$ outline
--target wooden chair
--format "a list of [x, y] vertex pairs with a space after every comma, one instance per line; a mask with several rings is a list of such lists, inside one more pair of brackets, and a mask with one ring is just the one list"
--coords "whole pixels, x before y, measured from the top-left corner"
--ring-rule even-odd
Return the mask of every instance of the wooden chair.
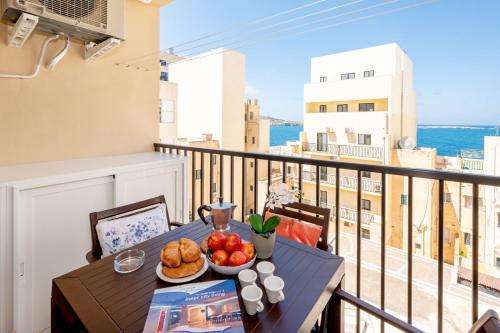
[[[266, 212], [268, 212], [297, 219], [301, 221], [308, 222], [322, 227], [321, 236], [316, 247], [322, 250], [330, 252], [332, 251], [332, 247], [328, 244], [329, 221], [330, 215], [330, 209], [328, 208], [319, 207], [297, 202], [271, 209], [267, 207], [264, 208], [263, 216], [265, 219]], [[317, 322], [311, 332], [325, 332], [327, 314], [325, 309], [321, 316], [321, 320]]]
[[490, 309], [483, 314], [473, 325], [469, 331], [469, 333], [496, 333], [500, 332], [500, 321], [498, 316], [496, 312]]
[[[90, 222], [92, 241], [92, 250], [86, 254], [86, 260], [90, 263], [101, 259], [102, 253], [102, 249], [98, 239], [96, 227], [100, 220], [114, 218], [118, 218], [132, 216], [155, 208], [161, 204], [166, 204], [165, 197], [161, 194], [160, 196], [134, 203], [98, 212], [90, 213]], [[166, 210], [166, 220], [168, 225], [168, 229], [171, 230], [172, 226], [178, 227], [182, 226], [182, 223], [170, 221], [168, 210], [168, 207]]]
[[321, 207], [319, 207], [297, 202], [292, 203], [281, 207], [275, 207], [274, 209], [264, 208], [263, 217], [265, 218], [267, 210], [268, 212], [281, 215], [318, 225], [322, 227], [321, 237], [317, 244], [317, 248], [327, 251], [331, 251], [331, 247], [329, 247], [328, 240], [330, 209]]

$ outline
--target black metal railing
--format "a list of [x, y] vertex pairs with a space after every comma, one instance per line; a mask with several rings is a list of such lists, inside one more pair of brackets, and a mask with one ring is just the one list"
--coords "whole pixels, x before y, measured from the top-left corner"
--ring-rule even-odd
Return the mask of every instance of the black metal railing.
[[[196, 197], [199, 196], [200, 204], [212, 199], [214, 184], [218, 185], [218, 195], [228, 195], [224, 190], [229, 187], [231, 202], [237, 199], [235, 178], [236, 174], [236, 159], [241, 159], [241, 203], [241, 219], [243, 220], [248, 212], [246, 204], [250, 192], [253, 192], [253, 201], [251, 209], [255, 212], [258, 208], [258, 183], [263, 182], [267, 187], [280, 176], [276, 174], [277, 166], [281, 171], [281, 181], [285, 182], [290, 178], [294, 178], [299, 190], [303, 189], [304, 166], [312, 166], [316, 174], [307, 180], [315, 182], [315, 198], [310, 198], [316, 205], [321, 205], [320, 194], [321, 182], [320, 167], [335, 169], [334, 179], [341, 179], [340, 174], [341, 170], [349, 170], [356, 173], [356, 185], [352, 186], [356, 191], [356, 210], [361, 211], [363, 186], [362, 181], [362, 172], [366, 171], [380, 174], [380, 187], [377, 191], [381, 197], [380, 224], [381, 235], [380, 280], [380, 308], [361, 300], [362, 214], [355, 214], [356, 232], [356, 296], [352, 295], [343, 290], [337, 290], [334, 295], [338, 302], [344, 301], [356, 306], [356, 331], [360, 332], [360, 311], [364, 311], [380, 319], [382, 332], [386, 323], [404, 331], [413, 332], [423, 332], [413, 325], [413, 227], [408, 228], [407, 238], [408, 242], [407, 253], [408, 266], [407, 275], [407, 315], [405, 321], [385, 312], [386, 302], [386, 246], [387, 236], [386, 232], [387, 216], [387, 176], [401, 176], [406, 178], [408, 193], [408, 224], [413, 225], [414, 179], [426, 179], [438, 182], [438, 211], [437, 260], [438, 264], [437, 293], [437, 332], [443, 332], [443, 294], [444, 246], [444, 210], [445, 182], [472, 183], [473, 204], [472, 225], [472, 285], [471, 318], [474, 323], [478, 318], [478, 309], [479, 221], [479, 186], [489, 186], [500, 187], [500, 177], [426, 169], [418, 169], [381, 165], [314, 159], [295, 156], [276, 155], [163, 144], [154, 144], [155, 151], [184, 155], [189, 157], [191, 193], [191, 218], [194, 219]], [[340, 201], [340, 186], [335, 186], [335, 203], [331, 205], [336, 240], [333, 249], [334, 254], [341, 255], [339, 247], [340, 221], [342, 217]], [[209, 172], [210, 193], [207, 197], [204, 185], [204, 176], [206, 167], [205, 158], [207, 154], [211, 157], [208, 164]], [[298, 165], [298, 178], [288, 174], [287, 169], [289, 165]], [[266, 162], [267, 173], [263, 179], [259, 179], [259, 166]], [[214, 168], [218, 161], [219, 171], [218, 176], [214, 183]], [[250, 163], [253, 163], [253, 175], [247, 172]], [[253, 190], [249, 191], [247, 185], [253, 185]], [[225, 172], [226, 167], [230, 167], [230, 173]], [[198, 158], [201, 162], [197, 170]], [[200, 182], [196, 181], [197, 172]], [[248, 180], [250, 174], [253, 179]]]

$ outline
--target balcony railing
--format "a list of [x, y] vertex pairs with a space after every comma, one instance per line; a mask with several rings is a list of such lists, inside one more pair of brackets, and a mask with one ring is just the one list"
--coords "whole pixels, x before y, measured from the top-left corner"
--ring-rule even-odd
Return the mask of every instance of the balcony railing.
[[[381, 182], [372, 179], [362, 178], [361, 187], [363, 192], [367, 192], [381, 194]], [[357, 181], [356, 177], [342, 176], [340, 178], [340, 186], [346, 188], [350, 189], [357, 190]], [[326, 174], [320, 174], [320, 183], [323, 183], [331, 185], [336, 186], [336, 179], [335, 174], [328, 173]], [[315, 171], [303, 171], [303, 180], [310, 181], [316, 181], [316, 175]]]
[[[443, 325], [452, 313], [444, 311], [444, 286], [445, 274], [444, 267], [445, 225], [444, 202], [446, 182], [467, 183], [472, 184], [472, 228], [471, 239], [472, 257], [471, 310], [468, 314], [461, 310], [460, 317], [468, 315], [473, 323], [478, 319], [479, 285], [479, 186], [487, 186], [500, 187], [500, 177], [478, 174], [425, 169], [414, 169], [384, 165], [366, 164], [288, 156], [275, 155], [162, 144], [154, 144], [156, 151], [183, 155], [188, 157], [189, 163], [190, 208], [191, 212], [196, 212], [196, 199], [203, 203], [209, 202], [211, 195], [211, 186], [203, 186], [208, 166], [209, 184], [216, 184], [220, 195], [226, 197], [230, 201], [235, 202], [235, 198], [241, 199], [242, 204], [235, 213], [235, 216], [244, 219], [247, 211], [246, 198], [249, 194], [253, 196], [253, 210], [257, 211], [259, 200], [258, 184], [266, 181], [259, 177], [259, 165], [264, 165], [267, 169], [267, 185], [271, 184], [274, 167], [281, 164], [282, 181], [286, 182], [289, 178], [287, 164], [298, 165], [298, 188], [302, 190], [304, 165], [315, 167], [315, 195], [314, 202], [320, 202], [320, 182], [319, 167], [334, 168], [335, 178], [339, 179], [341, 170], [356, 171], [356, 210], [360, 211], [362, 204], [362, 170], [379, 174], [381, 179], [380, 230], [380, 265], [379, 300], [366, 300], [361, 296], [362, 280], [362, 246], [368, 246], [362, 240], [362, 214], [353, 215], [356, 223], [356, 232], [354, 244], [355, 264], [354, 295], [343, 289], [337, 289], [332, 296], [335, 305], [345, 302], [356, 306], [356, 331], [362, 331], [360, 316], [362, 311], [380, 319], [381, 332], [387, 324], [406, 332], [423, 332], [413, 325], [413, 304], [422, 300], [413, 297], [414, 281], [413, 268], [414, 228], [406, 228], [406, 242], [407, 268], [405, 276], [406, 294], [398, 307], [408, 309], [404, 320], [386, 312], [386, 276], [388, 276], [386, 264], [387, 230], [388, 223], [387, 214], [387, 178], [393, 176], [403, 177], [408, 196], [406, 225], [414, 225], [413, 216], [414, 178], [433, 180], [437, 186], [437, 221], [436, 244], [437, 256], [436, 269], [428, 272], [437, 272], [437, 289], [434, 294], [437, 298], [435, 313], [436, 332], [443, 332]], [[338, 238], [340, 234], [340, 220], [343, 214], [352, 220], [353, 216], [349, 216], [349, 212], [342, 213], [339, 203], [340, 187], [336, 186], [335, 191], [335, 203], [330, 206], [335, 211], [333, 252], [338, 255], [343, 255], [340, 250]], [[253, 192], [247, 192], [247, 183], [248, 162], [253, 162]], [[425, 310], [425, 318], [434, 317], [432, 309], [427, 306]], [[235, 185], [235, 175], [241, 171], [241, 184]], [[202, 162], [211, 161], [214, 156], [219, 156], [218, 164]], [[381, 157], [383, 151], [379, 148], [376, 154], [371, 156]], [[217, 167], [219, 171], [215, 178], [214, 171]], [[241, 188], [241, 193], [236, 193], [236, 188]], [[461, 291], [462, 298], [465, 292]]]
[[356, 157], [361, 158], [366, 158], [380, 160], [384, 160], [384, 150], [382, 147], [378, 147], [366, 145], [352, 145], [330, 144], [303, 143], [302, 147], [303, 151], [316, 152], [322, 152], [338, 156]]
[[[341, 206], [339, 211], [340, 213], [340, 219], [353, 223], [355, 223], [358, 221], [357, 214], [357, 210]], [[375, 221], [375, 215], [370, 213], [362, 212], [361, 215], [361, 222], [365, 225], [369, 225]], [[335, 218], [336, 214], [336, 209], [335, 205], [328, 203], [320, 202], [319, 206], [325, 208], [329, 208], [330, 210], [331, 216]], [[304, 199], [303, 198], [302, 202], [312, 205], [316, 206], [316, 200]]]
[[468, 170], [481, 171], [483, 170], [484, 160], [480, 159], [463, 158], [462, 161], [462, 169]]

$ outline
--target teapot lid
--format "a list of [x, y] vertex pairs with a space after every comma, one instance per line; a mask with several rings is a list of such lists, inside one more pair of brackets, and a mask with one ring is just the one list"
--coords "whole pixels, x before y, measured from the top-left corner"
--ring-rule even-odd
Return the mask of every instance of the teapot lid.
[[229, 209], [234, 207], [235, 205], [232, 203], [228, 202], [224, 202], [222, 196], [219, 196], [218, 198], [218, 202], [212, 204], [209, 206], [213, 209]]

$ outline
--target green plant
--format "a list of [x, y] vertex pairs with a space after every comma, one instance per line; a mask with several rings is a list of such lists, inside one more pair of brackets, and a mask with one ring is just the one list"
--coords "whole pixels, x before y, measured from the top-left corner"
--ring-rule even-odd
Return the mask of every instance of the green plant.
[[251, 214], [249, 218], [250, 223], [253, 231], [258, 234], [269, 237], [269, 234], [273, 233], [280, 222], [280, 216], [273, 216], [268, 219], [265, 222], [260, 214]]

